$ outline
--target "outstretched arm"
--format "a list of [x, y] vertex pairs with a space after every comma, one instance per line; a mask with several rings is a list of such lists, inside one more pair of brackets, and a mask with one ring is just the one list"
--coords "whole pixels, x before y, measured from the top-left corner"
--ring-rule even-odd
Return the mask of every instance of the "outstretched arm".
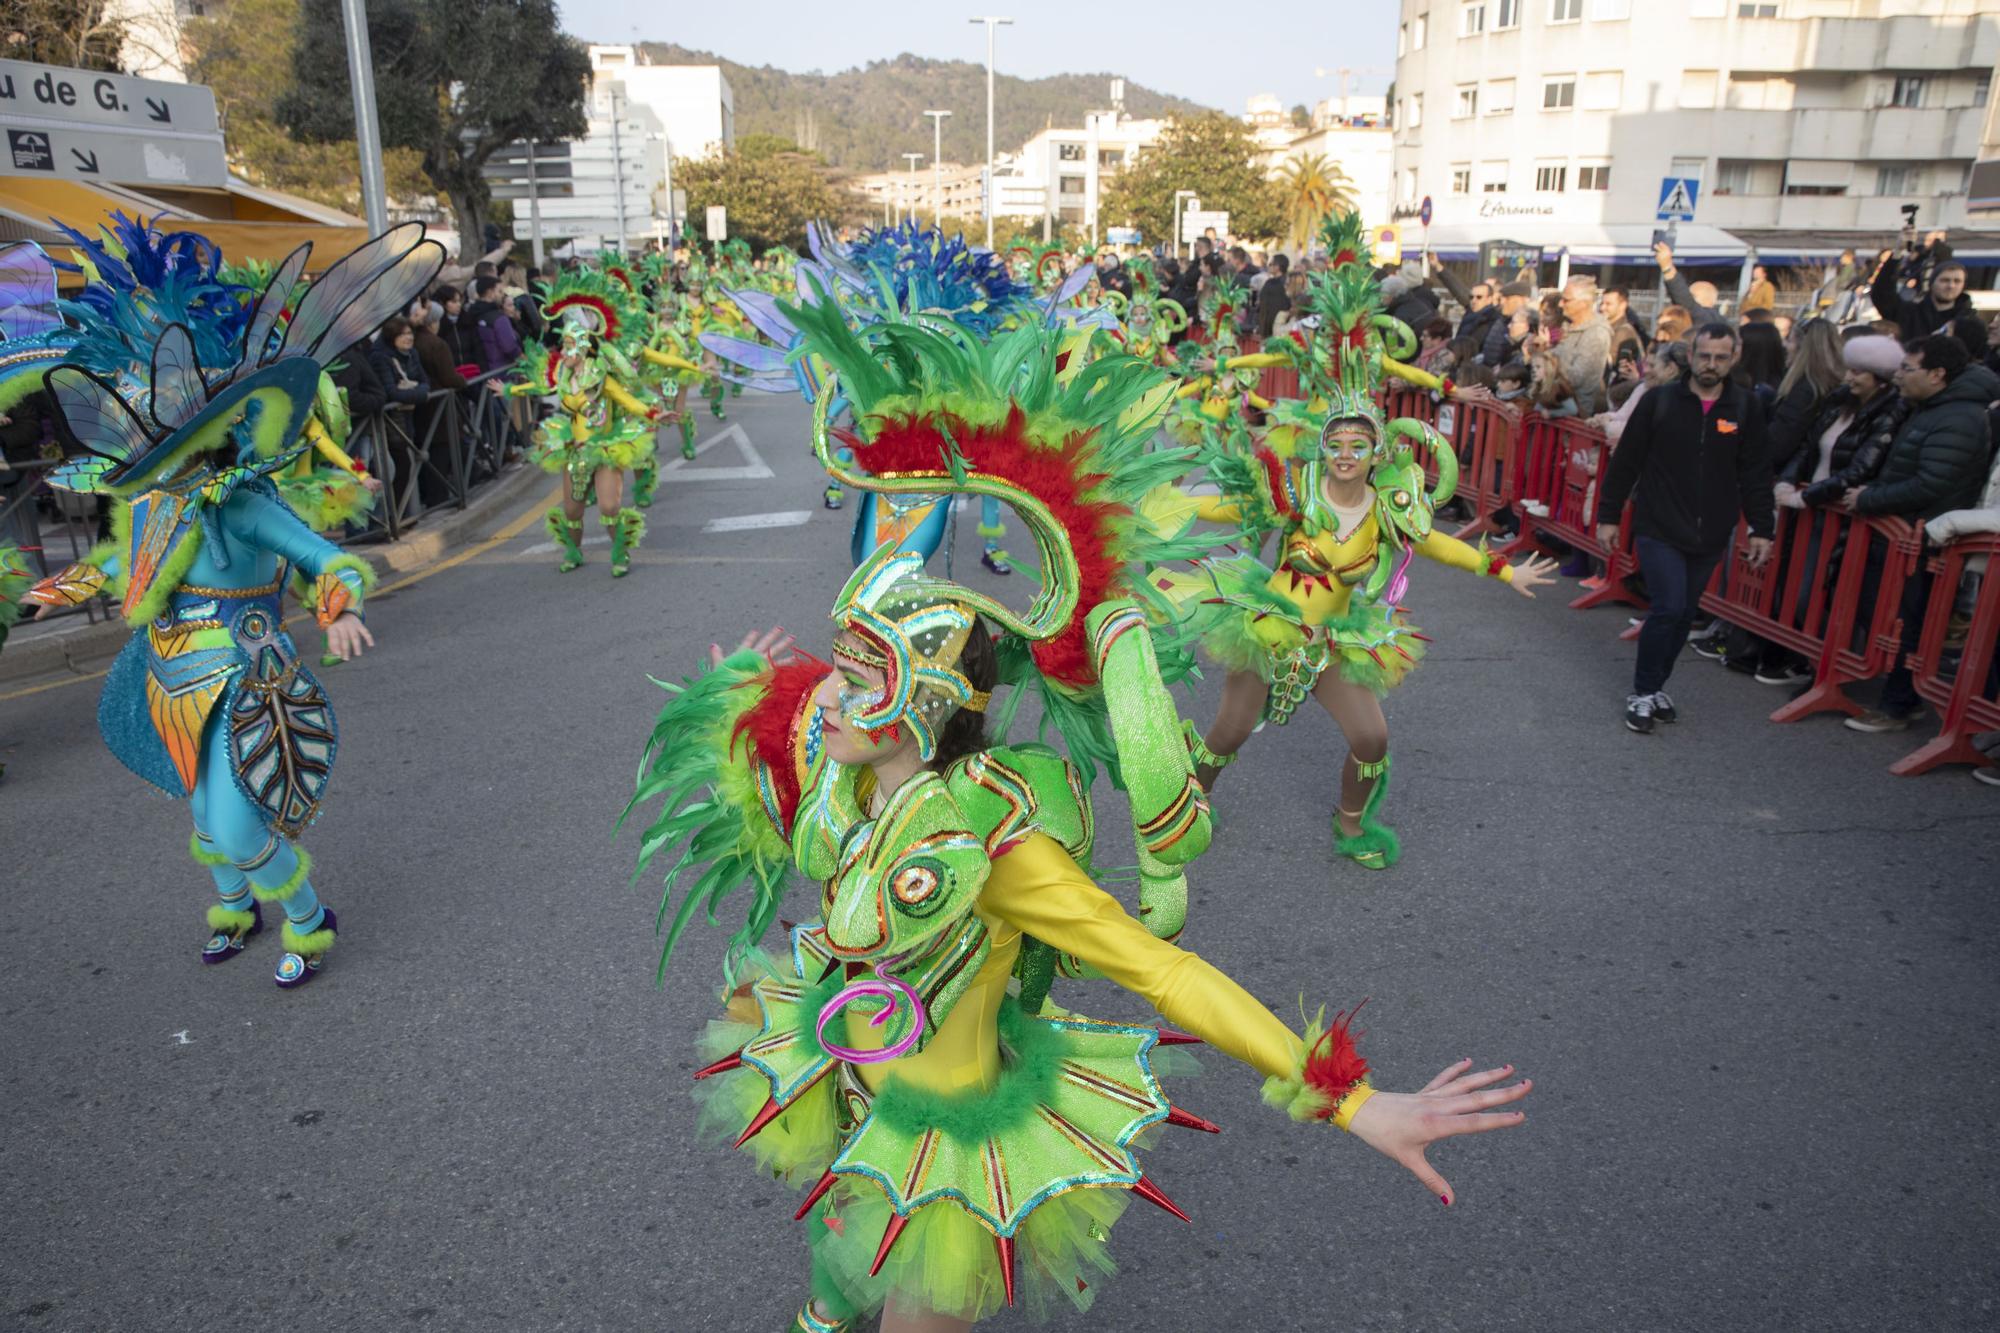
[[343, 551], [315, 533], [284, 506], [256, 492], [240, 490], [230, 497], [224, 509], [224, 521], [231, 534], [245, 543], [277, 554], [313, 580], [308, 601], [335, 654], [347, 660], [375, 643], [363, 620], [363, 602], [376, 580], [374, 569], [366, 560]]
[[1532, 557], [1512, 566], [1500, 555], [1434, 530], [1415, 546], [1417, 553], [1446, 566], [1493, 578], [1512, 587], [1523, 595], [1532, 598], [1534, 587], [1551, 582], [1555, 561], [1544, 557]]
[[1355, 1050], [1341, 1018], [1328, 1028], [1315, 1021], [1303, 1039], [1224, 973], [1188, 951], [1154, 938], [1109, 895], [1098, 889], [1053, 840], [1037, 833], [996, 860], [980, 898], [981, 910], [1099, 969], [1116, 983], [1147, 1000], [1170, 1022], [1266, 1075], [1263, 1098], [1301, 1121], [1331, 1120], [1408, 1169], [1447, 1205], [1454, 1191], [1423, 1157], [1427, 1145], [1445, 1137], [1511, 1127], [1524, 1121], [1522, 1113], [1491, 1110], [1526, 1096], [1531, 1082], [1493, 1089], [1513, 1067], [1474, 1072], [1469, 1059], [1447, 1067], [1418, 1094], [1377, 1093], [1367, 1082], [1368, 1067]]

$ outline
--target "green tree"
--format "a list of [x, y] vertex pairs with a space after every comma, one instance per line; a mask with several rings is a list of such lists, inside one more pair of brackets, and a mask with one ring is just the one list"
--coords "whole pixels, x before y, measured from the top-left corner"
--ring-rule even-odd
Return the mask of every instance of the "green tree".
[[727, 208], [727, 235], [745, 237], [758, 252], [774, 243], [804, 249], [806, 223], [816, 220], [840, 223], [855, 213], [858, 204], [844, 188], [838, 187], [817, 159], [774, 135], [749, 136], [754, 154], [745, 152], [742, 140], [737, 150], [692, 160], [676, 159], [673, 176], [677, 186], [686, 189], [690, 225], [706, 234], [705, 209], [716, 204]]
[[1308, 108], [1303, 104], [1296, 104], [1290, 109], [1289, 116], [1290, 124], [1295, 128], [1309, 128], [1311, 124], [1311, 114]]
[[[492, 196], [481, 170], [495, 150], [524, 138], [553, 141], [581, 138], [588, 128], [583, 103], [591, 68], [583, 46], [559, 31], [554, 0], [368, 0], [366, 7], [383, 143], [418, 151], [425, 175], [450, 202], [458, 225], [462, 261], [478, 257]], [[338, 141], [353, 134], [352, 109], [339, 0], [302, 0], [303, 21], [291, 68], [295, 86], [279, 101], [279, 120], [297, 136], [310, 142]]]
[[1335, 211], [1352, 212], [1354, 205], [1352, 183], [1338, 164], [1322, 153], [1297, 154], [1283, 164], [1276, 182], [1280, 189], [1288, 227], [1287, 235], [1297, 249], [1304, 249], [1317, 233], [1322, 220]]
[[1275, 237], [1283, 229], [1285, 212], [1279, 188], [1264, 176], [1255, 159], [1257, 148], [1248, 126], [1218, 111], [1170, 119], [1159, 142], [1145, 152], [1136, 164], [1115, 176], [1103, 195], [1099, 218], [1107, 225], [1139, 226], [1149, 237], [1172, 237], [1175, 190], [1195, 190], [1203, 210], [1226, 210], [1230, 215], [1230, 230], [1238, 236]]
[[[285, 191], [331, 206], [359, 213], [362, 207], [357, 169], [358, 149], [353, 139], [301, 144], [278, 122], [278, 102], [292, 85], [292, 59], [300, 22], [301, 0], [210, 0], [203, 14], [183, 21], [183, 33], [192, 55], [188, 70], [193, 81], [213, 87], [231, 166], [254, 183]], [[431, 194], [417, 152], [391, 148], [385, 155], [388, 190], [397, 199]]]
[[105, 72], [121, 71], [120, 55], [126, 36], [123, 18], [112, 12], [107, 0], [9, 0], [0, 19], [0, 58]]

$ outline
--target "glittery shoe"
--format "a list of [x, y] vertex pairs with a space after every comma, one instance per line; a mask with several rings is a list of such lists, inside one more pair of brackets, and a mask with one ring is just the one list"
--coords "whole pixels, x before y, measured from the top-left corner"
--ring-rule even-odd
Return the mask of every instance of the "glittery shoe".
[[262, 930], [261, 905], [253, 900], [249, 911], [236, 911], [218, 904], [208, 910], [208, 923], [212, 932], [202, 949], [201, 958], [204, 964], [219, 964], [227, 961], [243, 951], [248, 939]]
[[323, 966], [326, 952], [332, 946], [337, 930], [337, 919], [332, 909], [324, 909], [322, 925], [304, 936], [297, 935], [287, 923], [283, 930], [287, 951], [281, 955], [274, 977], [275, 983], [280, 989], [294, 989], [305, 985], [315, 978]]

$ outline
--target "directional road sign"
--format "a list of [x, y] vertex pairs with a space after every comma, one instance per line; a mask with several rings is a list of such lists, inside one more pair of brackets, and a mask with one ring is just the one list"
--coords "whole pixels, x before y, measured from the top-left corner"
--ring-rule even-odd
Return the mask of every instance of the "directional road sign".
[[1219, 237], [1227, 236], [1230, 214], [1224, 210], [1200, 210], [1190, 209], [1181, 214], [1181, 242], [1190, 243], [1202, 237], [1206, 229], [1213, 227]]
[[1701, 181], [1695, 178], [1670, 178], [1663, 177], [1656, 218], [1663, 221], [1694, 221]]
[[209, 87], [0, 59], [0, 118], [37, 117], [69, 125], [91, 125], [144, 130], [164, 130], [213, 135], [219, 132], [214, 92]]
[[59, 178], [143, 186], [147, 184], [223, 187], [229, 177], [221, 137], [155, 135], [104, 129], [50, 128], [40, 124], [14, 121], [0, 110], [0, 139], [4, 139], [4, 151], [0, 151], [0, 175]]

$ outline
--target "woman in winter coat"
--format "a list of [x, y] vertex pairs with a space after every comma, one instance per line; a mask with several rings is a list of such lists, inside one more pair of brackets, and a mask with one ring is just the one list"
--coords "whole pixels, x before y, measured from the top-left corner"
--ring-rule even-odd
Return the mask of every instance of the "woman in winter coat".
[[1806, 431], [1800, 447], [1780, 471], [1776, 497], [1780, 507], [1796, 508], [1837, 503], [1848, 489], [1865, 484], [1878, 472], [1911, 406], [1896, 393], [1892, 379], [1903, 358], [1902, 347], [1892, 338], [1870, 335], [1850, 340], [1841, 351], [1846, 370], [1842, 386], [1826, 396]]

